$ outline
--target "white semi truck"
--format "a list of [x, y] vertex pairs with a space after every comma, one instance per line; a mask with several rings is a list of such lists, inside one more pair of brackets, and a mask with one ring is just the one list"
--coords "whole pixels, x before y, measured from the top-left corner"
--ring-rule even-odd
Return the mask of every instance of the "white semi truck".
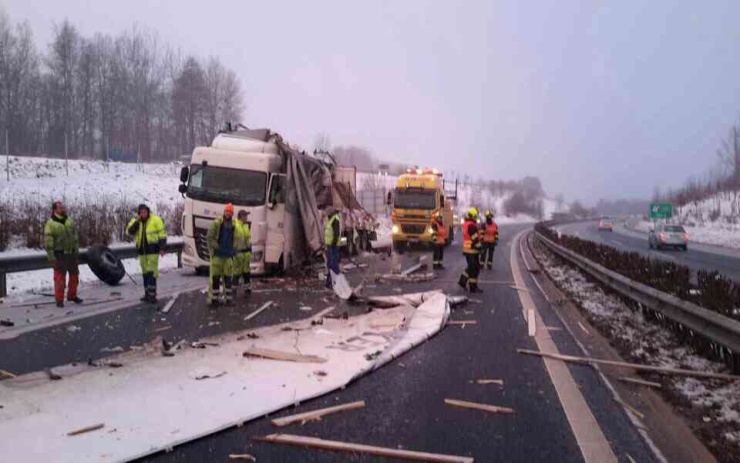
[[204, 272], [209, 264], [209, 252], [205, 238], [211, 222], [222, 215], [225, 204], [231, 202], [235, 208], [235, 216], [242, 210], [248, 210], [252, 234], [252, 252], [251, 272], [258, 275], [293, 268], [307, 261], [323, 248], [324, 211], [329, 205], [340, 209], [344, 234], [349, 237], [368, 236], [365, 232], [375, 223], [374, 219], [360, 207], [355, 198], [356, 171], [354, 167], [338, 167], [326, 159], [307, 155], [292, 148], [277, 134], [267, 129], [253, 130], [241, 129], [219, 132], [209, 147], [196, 147], [193, 152], [190, 165], [182, 168], [179, 191], [186, 197], [182, 225], [184, 243], [183, 264]]

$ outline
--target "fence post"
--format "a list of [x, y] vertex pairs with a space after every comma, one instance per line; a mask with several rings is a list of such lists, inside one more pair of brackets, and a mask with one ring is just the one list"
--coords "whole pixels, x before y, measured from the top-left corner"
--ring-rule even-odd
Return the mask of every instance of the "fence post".
[[177, 268], [182, 268], [182, 247], [179, 247], [177, 251]]
[[6, 277], [6, 273], [4, 272], [0, 272], [0, 297], [6, 297], [7, 295]]

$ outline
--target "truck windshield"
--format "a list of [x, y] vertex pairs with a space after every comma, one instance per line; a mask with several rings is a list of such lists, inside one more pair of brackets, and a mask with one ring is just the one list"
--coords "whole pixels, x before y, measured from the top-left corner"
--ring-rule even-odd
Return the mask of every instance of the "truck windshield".
[[230, 202], [235, 205], [248, 206], [264, 205], [266, 192], [267, 176], [265, 172], [252, 171], [206, 165], [194, 164], [191, 168], [191, 172], [187, 192], [188, 197], [193, 199], [224, 204]]
[[395, 196], [394, 207], [398, 208], [413, 209], [425, 209], [429, 210], [436, 208], [436, 196], [435, 192], [431, 191], [407, 190], [396, 190]]

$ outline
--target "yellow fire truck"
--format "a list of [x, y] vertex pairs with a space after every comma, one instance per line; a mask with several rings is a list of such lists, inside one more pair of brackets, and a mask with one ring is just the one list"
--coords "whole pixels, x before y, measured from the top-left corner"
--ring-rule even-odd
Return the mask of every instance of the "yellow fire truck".
[[399, 176], [394, 193], [389, 203], [392, 207], [391, 217], [393, 246], [396, 251], [403, 251], [407, 245], [416, 243], [431, 244], [431, 224], [433, 213], [439, 210], [442, 214], [443, 220], [448, 229], [447, 238], [447, 246], [452, 242], [454, 229], [453, 222], [453, 203], [456, 199], [457, 184], [453, 192], [446, 192], [444, 179], [441, 173], [435, 169], [408, 169], [406, 173]]

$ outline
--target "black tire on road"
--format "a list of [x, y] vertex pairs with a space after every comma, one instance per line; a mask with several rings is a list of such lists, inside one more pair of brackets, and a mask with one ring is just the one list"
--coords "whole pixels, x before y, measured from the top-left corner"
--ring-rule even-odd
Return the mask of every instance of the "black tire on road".
[[102, 281], [109, 285], [114, 286], [119, 283], [126, 273], [122, 262], [107, 246], [97, 245], [88, 249], [87, 258], [87, 264], [94, 274]]

